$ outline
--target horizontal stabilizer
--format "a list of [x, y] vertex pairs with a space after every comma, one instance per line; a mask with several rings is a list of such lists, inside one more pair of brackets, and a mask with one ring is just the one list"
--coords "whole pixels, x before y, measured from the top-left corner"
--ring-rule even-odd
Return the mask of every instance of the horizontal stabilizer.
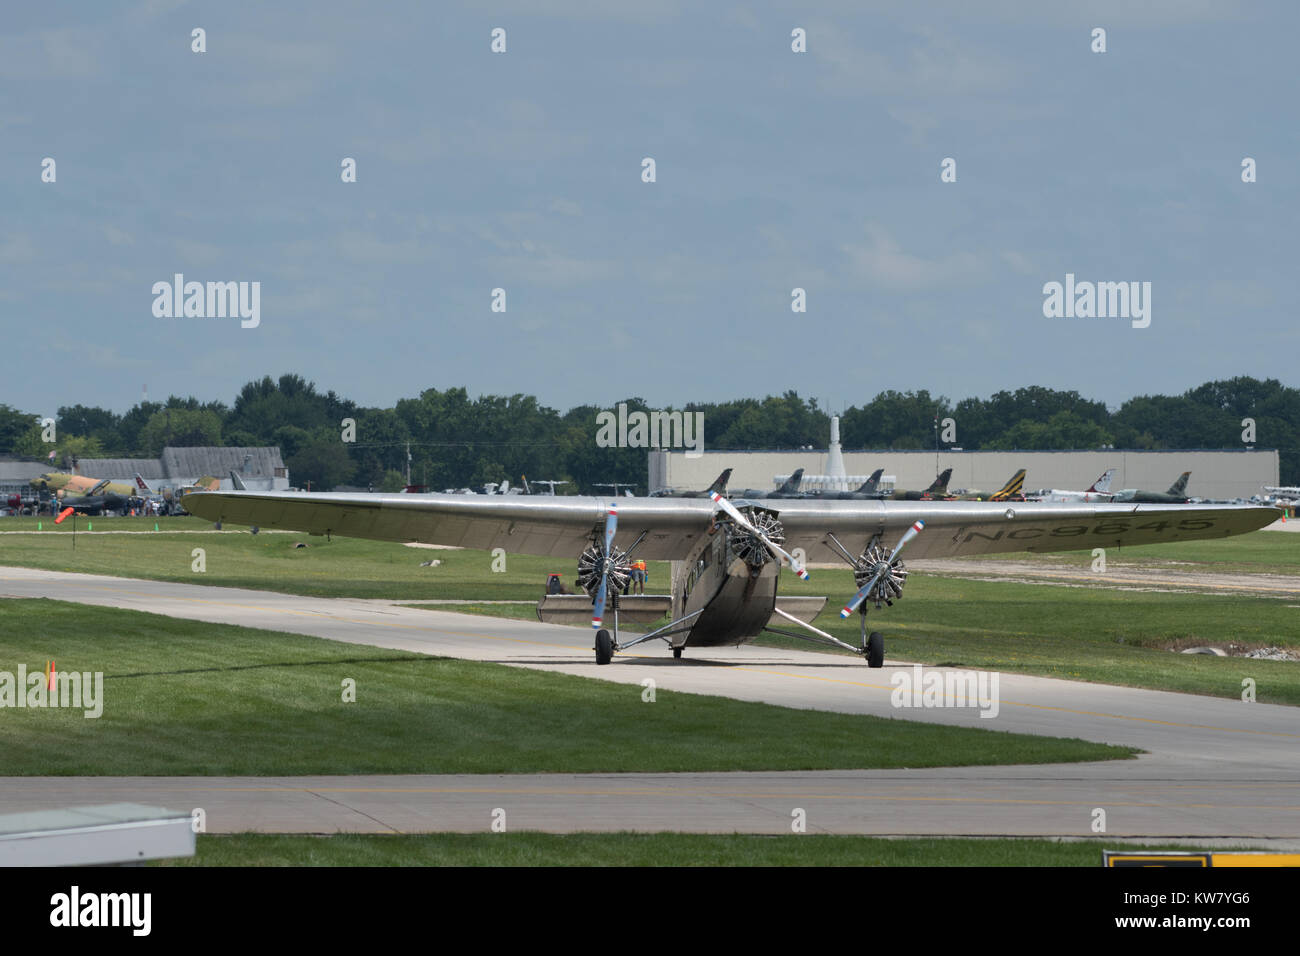
[[[546, 595], [537, 606], [538, 619], [545, 623], [590, 625], [592, 620], [593, 600], [585, 594], [570, 595]], [[668, 613], [671, 607], [671, 597], [667, 595], [619, 595], [618, 600], [618, 615], [620, 623], [652, 623]], [[612, 623], [612, 603], [606, 609], [606, 615]]]

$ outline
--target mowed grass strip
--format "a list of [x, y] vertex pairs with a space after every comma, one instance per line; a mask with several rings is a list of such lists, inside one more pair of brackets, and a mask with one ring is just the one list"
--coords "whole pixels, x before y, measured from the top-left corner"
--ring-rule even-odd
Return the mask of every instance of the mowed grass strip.
[[158, 866], [487, 866], [640, 866], [1048, 866], [1099, 867], [1103, 849], [1137, 851], [1173, 850], [1186, 852], [1190, 847], [1091, 841], [1055, 841], [1039, 839], [887, 838], [851, 835], [795, 834], [774, 836], [749, 834], [599, 833], [553, 834], [525, 831], [508, 833], [340, 834], [325, 836], [269, 834], [198, 835], [195, 856], [154, 862]]
[[[1260, 531], [1216, 540], [1191, 541], [1106, 549], [1107, 565], [1112, 569], [1126, 569], [1136, 566], [1159, 568], [1169, 570], [1241, 572], [1300, 575], [1300, 534], [1290, 532]], [[1089, 569], [1095, 559], [1089, 550], [1039, 554], [1020, 552], [976, 556], [960, 559], [975, 562], [994, 560], [1068, 566]]]
[[[1173, 571], [1200, 571], [1263, 572], [1267, 574], [1300, 575], [1300, 534], [1283, 531], [1254, 531], [1248, 534], [1203, 541], [1175, 541], [1162, 545], [1140, 545], [1135, 548], [1106, 548], [1106, 566], [1118, 568], [1137, 566], [1162, 568]], [[957, 561], [1011, 561], [1047, 564], [1069, 564], [1074, 567], [1092, 568], [1092, 550], [1077, 551], [1049, 551], [1043, 555], [1018, 550], [1003, 554], [980, 554]]]
[[[161, 531], [141, 534], [99, 534], [106, 530], [145, 531], [153, 527], [154, 519], [128, 518], [78, 519], [81, 532], [89, 519], [96, 534], [76, 534], [75, 548], [68, 521], [53, 531], [50, 518], [41, 519], [45, 529], [41, 533], [0, 535], [0, 565], [7, 565], [215, 586], [248, 588], [311, 596], [415, 600], [538, 600], [543, 595], [548, 573], [559, 573], [572, 590], [579, 556], [561, 559], [457, 549], [412, 548], [396, 543], [292, 533], [192, 533], [213, 528], [210, 522], [185, 517], [156, 519]], [[666, 588], [669, 575], [667, 562], [649, 562], [651, 587]], [[0, 530], [35, 530], [37, 518], [0, 520]], [[203, 573], [194, 571], [194, 548], [203, 548]], [[440, 561], [438, 567], [422, 567], [423, 562]]]
[[[38, 674], [52, 658], [60, 671], [104, 671], [103, 715], [89, 720], [79, 710], [0, 708], [0, 773], [7, 775], [278, 775], [396, 773], [634, 772], [883, 768], [1062, 762], [1127, 757], [1134, 751], [1087, 742], [796, 709], [660, 690], [654, 703], [643, 702], [641, 686], [349, 645], [312, 637], [187, 621], [139, 612], [40, 600], [0, 600], [0, 670], [15, 673], [20, 663]], [[356, 703], [343, 703], [343, 681], [356, 681]]]

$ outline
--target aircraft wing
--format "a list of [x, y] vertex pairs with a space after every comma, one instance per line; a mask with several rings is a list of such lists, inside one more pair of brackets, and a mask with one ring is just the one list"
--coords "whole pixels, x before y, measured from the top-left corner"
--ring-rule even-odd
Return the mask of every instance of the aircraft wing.
[[834, 561], [835, 555], [825, 543], [830, 531], [850, 550], [860, 549], [865, 539], [878, 532], [887, 546], [892, 546], [915, 520], [924, 520], [925, 528], [907, 547], [906, 559], [942, 558], [1010, 552], [1055, 552], [1217, 538], [1259, 530], [1282, 516], [1277, 508], [1252, 506], [1018, 502], [934, 501], [800, 501], [780, 510], [786, 549], [803, 548], [808, 562]]
[[[1223, 537], [1255, 530], [1273, 522], [1281, 513], [1272, 507], [1217, 505], [1078, 504], [794, 499], [762, 500], [754, 505], [777, 513], [784, 528], [786, 550], [802, 548], [811, 563], [837, 560], [827, 541], [830, 532], [855, 554], [876, 533], [890, 546], [919, 518], [926, 528], [907, 548], [907, 560], [1022, 551], [1062, 551]], [[411, 541], [576, 559], [603, 525], [611, 499], [581, 496], [504, 496], [425, 494], [272, 493], [246, 492], [193, 492], [184, 498], [187, 511], [210, 520], [397, 542]], [[705, 533], [716, 510], [712, 500], [626, 497], [617, 503], [619, 518], [616, 546], [626, 549], [645, 531], [638, 555], [647, 559], [681, 560]]]
[[620, 521], [617, 545], [626, 549], [642, 530], [649, 531], [637, 555], [653, 559], [681, 559], [707, 528], [714, 509], [712, 501], [680, 499], [625, 499], [572, 496], [494, 496], [488, 495], [211, 492], [195, 492], [184, 497], [186, 511], [210, 520], [388, 541], [433, 543], [485, 550], [501, 547], [508, 552], [577, 558], [588, 544], [592, 532], [602, 528], [611, 502], [617, 501]]

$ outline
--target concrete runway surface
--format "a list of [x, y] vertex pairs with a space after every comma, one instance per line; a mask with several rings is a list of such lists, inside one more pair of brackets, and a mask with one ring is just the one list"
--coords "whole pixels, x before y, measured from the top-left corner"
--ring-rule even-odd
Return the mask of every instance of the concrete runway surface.
[[[488, 829], [493, 808], [504, 808], [509, 829], [789, 832], [794, 807], [806, 810], [808, 832], [908, 835], [1020, 835], [1103, 839], [1107, 837], [1218, 838], [1245, 844], [1300, 848], [1300, 708], [1001, 673], [998, 716], [981, 719], [978, 708], [895, 708], [890, 675], [903, 665], [892, 662], [875, 672], [851, 656], [758, 647], [692, 650], [676, 662], [660, 642], [640, 646], [605, 668], [594, 665], [590, 632], [575, 628], [397, 607], [391, 601], [300, 597], [276, 593], [0, 567], [0, 597], [43, 597], [319, 636], [341, 641], [556, 671], [624, 683], [639, 696], [646, 676], [661, 690], [712, 694], [789, 706], [1069, 737], [1136, 746], [1151, 753], [1137, 760], [1051, 766], [787, 773], [324, 777], [312, 778], [0, 778], [0, 813], [63, 805], [129, 801], [206, 810], [210, 831], [399, 832]], [[1091, 831], [1093, 808], [1107, 810], [1107, 833], [1100, 837]]]

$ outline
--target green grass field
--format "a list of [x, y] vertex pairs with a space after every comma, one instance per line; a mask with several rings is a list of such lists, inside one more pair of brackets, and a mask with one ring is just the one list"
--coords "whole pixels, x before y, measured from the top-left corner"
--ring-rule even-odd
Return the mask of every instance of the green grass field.
[[[142, 534], [84, 534], [87, 519], [80, 519], [75, 544], [69, 522], [52, 530], [51, 519], [42, 519], [45, 531], [29, 534], [0, 534], [0, 563], [53, 570], [125, 576], [186, 583], [271, 590], [302, 595], [410, 600], [435, 599], [536, 600], [542, 596], [548, 572], [560, 573], [572, 588], [577, 560], [506, 554], [506, 571], [494, 571], [491, 553], [471, 550], [412, 548], [393, 543], [282, 532], [253, 535], [244, 527], [236, 533], [204, 534], [213, 524], [193, 517], [158, 519], [159, 533], [152, 533], [154, 519], [126, 518], [89, 519], [96, 531], [146, 531]], [[0, 523], [0, 531], [36, 531], [37, 518], [9, 518]], [[668, 563], [651, 562], [651, 585], [667, 587]], [[204, 549], [205, 572], [193, 570], [195, 547]], [[422, 561], [441, 560], [440, 567], [421, 567]]]
[[550, 834], [535, 832], [514, 833], [377, 835], [345, 834], [326, 836], [252, 834], [198, 835], [195, 857], [155, 862], [157, 866], [742, 866], [1048, 866], [1099, 867], [1103, 850], [1188, 850], [1189, 847], [1119, 843], [1109, 840], [1060, 842], [1040, 839], [894, 839], [851, 835], [795, 834], [776, 836], [747, 834], [609, 833]]
[[[1122, 566], [1135, 563], [1153, 567], [1180, 567], [1189, 563], [1199, 565], [1204, 569], [1300, 575], [1300, 535], [1286, 532], [1256, 532], [1222, 539], [1107, 549], [1108, 565]], [[999, 560], [1068, 565], [1083, 568], [1089, 567], [1093, 559], [1090, 550], [1041, 554], [1019, 553], [999, 554], [960, 559], [974, 561]]]
[[[771, 706], [716, 697], [659, 691], [653, 704], [642, 701], [642, 687], [492, 664], [438, 658], [267, 631], [187, 621], [139, 612], [50, 601], [0, 599], [0, 670], [16, 673], [20, 663], [38, 674], [52, 658], [60, 671], [103, 671], [103, 716], [88, 720], [79, 709], [0, 709], [0, 750], [5, 775], [284, 775], [386, 773], [640, 772], [875, 768], [1059, 762], [1127, 757], [1133, 750], [1079, 741]], [[355, 680], [356, 701], [343, 703], [343, 680]]]

